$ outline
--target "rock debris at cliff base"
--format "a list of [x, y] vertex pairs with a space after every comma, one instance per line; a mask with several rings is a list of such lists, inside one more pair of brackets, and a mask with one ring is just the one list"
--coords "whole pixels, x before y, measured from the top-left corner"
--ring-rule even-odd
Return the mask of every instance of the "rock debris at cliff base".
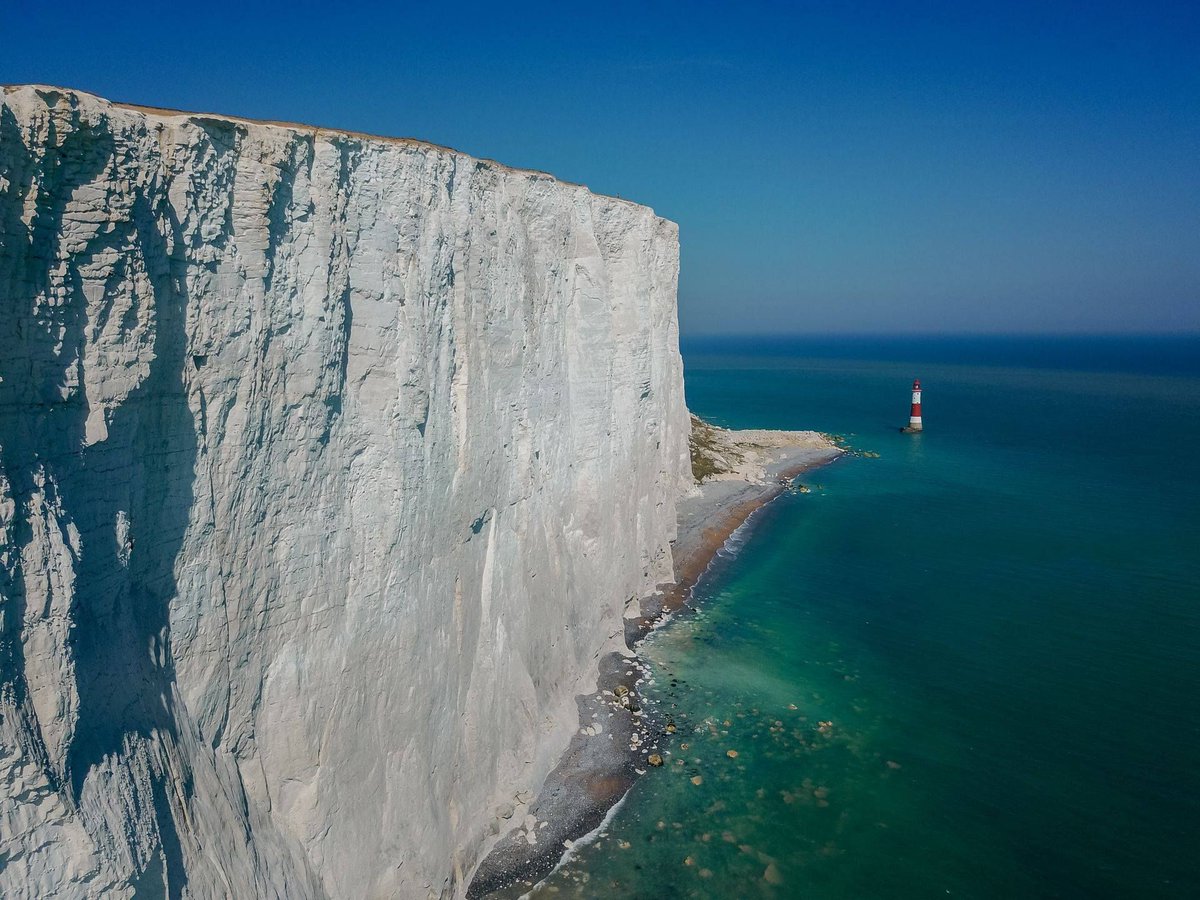
[[[545, 878], [576, 843], [598, 834], [637, 778], [664, 765], [673, 753], [675, 726], [668, 712], [643, 703], [640, 686], [653, 676], [641, 658], [614, 651], [602, 658], [596, 693], [579, 697], [579, 728], [568, 749], [535, 796], [521, 800], [525, 818], [504, 815], [494, 821], [504, 834], [475, 871], [468, 893], [469, 900], [517, 900]], [[755, 512], [781, 494], [793, 490], [793, 479], [800, 473], [836, 460], [843, 452], [829, 437], [813, 431], [727, 430], [692, 416], [691, 465], [694, 473], [700, 453], [716, 461], [710, 478], [696, 485], [678, 504], [678, 534], [673, 544], [674, 582], [627, 605], [623, 630], [626, 646], [633, 651], [644, 637], [690, 604], [694, 588], [709, 571], [711, 563], [733, 535], [745, 533]]]

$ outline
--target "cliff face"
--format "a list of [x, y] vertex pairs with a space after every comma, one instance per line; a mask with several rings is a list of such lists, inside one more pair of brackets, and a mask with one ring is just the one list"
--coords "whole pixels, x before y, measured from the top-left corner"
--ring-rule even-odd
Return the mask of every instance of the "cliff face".
[[669, 577], [676, 497], [688, 480], [687, 431], [676, 323], [677, 228], [645, 208], [429, 145], [209, 116], [138, 110], [62, 89], [6, 88], [0, 108], [0, 894], [343, 897], [457, 895], [496, 830], [491, 811], [542, 780], [576, 726], [574, 696], [594, 680], [597, 655], [619, 643], [625, 602]]

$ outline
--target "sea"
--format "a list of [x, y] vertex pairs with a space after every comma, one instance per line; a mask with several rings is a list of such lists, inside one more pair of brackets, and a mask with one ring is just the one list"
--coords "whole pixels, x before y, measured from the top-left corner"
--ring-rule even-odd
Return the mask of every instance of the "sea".
[[[642, 644], [653, 676], [643, 688], [648, 703], [676, 729], [660, 743], [666, 763], [640, 779], [597, 836], [576, 846], [534, 895], [623, 898], [1200, 898], [1200, 337], [936, 337], [727, 339], [684, 343], [687, 400], [695, 414], [730, 428], [815, 429], [842, 437], [850, 451], [762, 509], [728, 543], [694, 593], [694, 612], [679, 614]], [[925, 432], [905, 435], [913, 378], [922, 382]]]

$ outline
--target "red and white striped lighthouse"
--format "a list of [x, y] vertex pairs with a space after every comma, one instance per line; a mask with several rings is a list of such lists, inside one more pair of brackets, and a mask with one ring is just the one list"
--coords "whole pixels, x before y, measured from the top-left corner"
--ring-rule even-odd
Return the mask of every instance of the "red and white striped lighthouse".
[[904, 430], [909, 433], [921, 432], [923, 429], [921, 407], [921, 388], [919, 380], [914, 380], [912, 388], [912, 401], [909, 424]]

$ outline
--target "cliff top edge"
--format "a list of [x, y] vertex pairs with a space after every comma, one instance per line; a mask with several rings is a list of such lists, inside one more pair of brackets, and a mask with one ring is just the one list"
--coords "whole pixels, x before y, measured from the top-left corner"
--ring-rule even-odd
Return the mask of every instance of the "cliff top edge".
[[657, 215], [651, 207], [625, 198], [594, 192], [585, 185], [559, 178], [550, 173], [540, 170], [511, 166], [486, 157], [478, 157], [451, 147], [416, 138], [379, 135], [347, 129], [276, 120], [269, 120], [216, 113], [172, 109], [111, 100], [84, 90], [40, 83], [0, 84], [4, 96], [27, 88], [39, 92], [55, 92], [79, 98], [85, 98], [107, 106], [127, 110], [162, 119], [181, 118], [192, 120], [212, 119], [251, 126], [310, 134], [315, 137], [334, 136], [431, 150], [466, 158], [499, 170], [538, 179], [546, 179], [565, 186], [579, 188], [595, 196], [634, 207], [645, 209], [666, 223], [672, 221]]

